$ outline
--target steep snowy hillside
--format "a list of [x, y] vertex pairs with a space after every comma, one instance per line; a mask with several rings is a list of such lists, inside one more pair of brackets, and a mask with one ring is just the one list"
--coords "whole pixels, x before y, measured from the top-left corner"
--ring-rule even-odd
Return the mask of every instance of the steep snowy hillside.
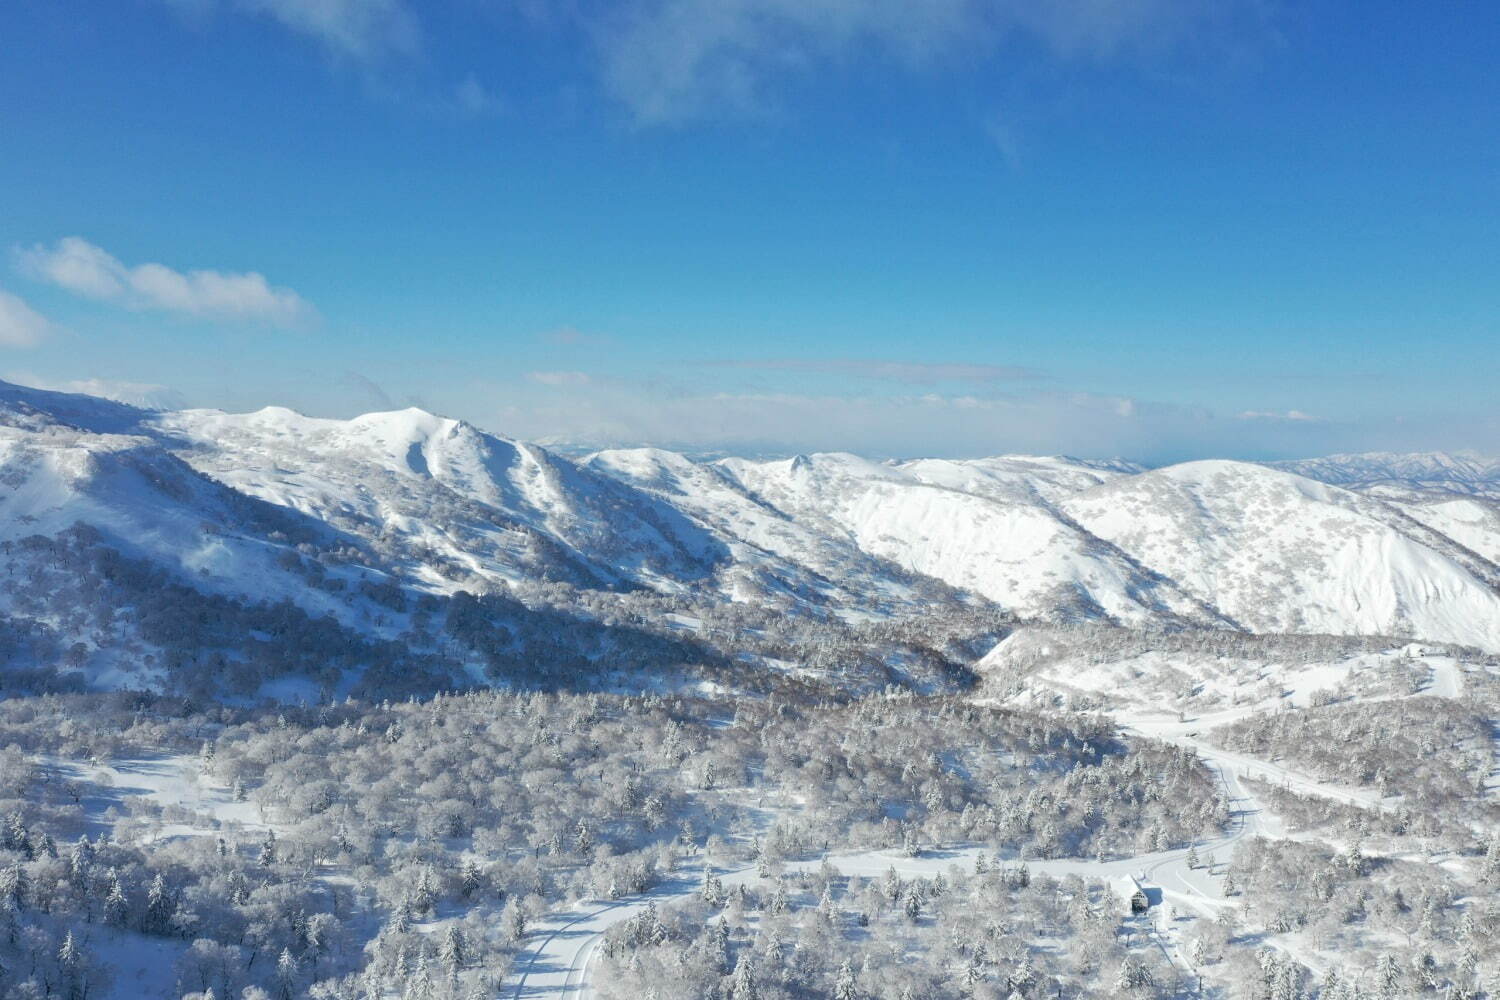
[[673, 590], [705, 581], [729, 555], [721, 543], [674, 508], [533, 446], [485, 434], [469, 425], [414, 409], [368, 414], [348, 421], [311, 418], [277, 407], [248, 414], [233, 415], [215, 411], [183, 411], [154, 417], [152, 427], [180, 443], [179, 454], [197, 468], [248, 494], [292, 508], [373, 541], [409, 577], [437, 590], [474, 589], [487, 583], [558, 579], [594, 588], [645, 585]]
[[[1111, 617], [1124, 621], [1180, 620], [1212, 625], [1215, 618], [1168, 581], [1138, 566], [1130, 557], [1078, 528], [1048, 500], [1073, 485], [1082, 488], [1112, 477], [1111, 472], [1084, 465], [1069, 470], [1065, 460], [1036, 460], [1036, 471], [1017, 461], [880, 464], [845, 454], [821, 454], [762, 464], [729, 458], [717, 463], [752, 496], [829, 537], [845, 538], [864, 551], [916, 572], [983, 595], [1022, 616]], [[954, 484], [975, 486], [971, 493]]]
[[37, 433], [0, 428], [0, 537], [12, 541], [34, 535], [54, 536], [84, 523], [125, 553], [172, 565], [210, 589], [272, 599], [295, 599], [316, 614], [338, 611], [339, 603], [310, 593], [304, 578], [289, 576], [276, 560], [300, 542], [332, 544], [337, 538], [326, 526], [254, 500], [202, 476], [147, 438], [119, 435], [97, 435], [60, 429]]
[[135, 406], [92, 396], [37, 389], [0, 381], [0, 424], [16, 429], [39, 430], [50, 428], [68, 428], [100, 434], [132, 434], [141, 432], [143, 423], [153, 412]]
[[[720, 550], [681, 514], [634, 498], [621, 485], [519, 447], [509, 452], [461, 425], [417, 413], [373, 415], [353, 421], [314, 421], [280, 410], [234, 418], [219, 414], [154, 414], [110, 402], [0, 385], [0, 567], [12, 583], [0, 593], [0, 641], [9, 680], [41, 685], [147, 686], [251, 697], [269, 683], [308, 695], [359, 687], [386, 695], [473, 682], [533, 678], [572, 684], [600, 671], [657, 671], [718, 660], [689, 640], [572, 609], [555, 609], [493, 593], [478, 599], [456, 592], [449, 560], [457, 556], [483, 559], [477, 584], [534, 568], [528, 582], [568, 578], [608, 588], [663, 570], [680, 574], [667, 582], [679, 588], [708, 571]], [[463, 533], [512, 532], [522, 535], [521, 559], [491, 559]], [[506, 523], [505, 513], [460, 494], [461, 489], [510, 505], [542, 526]]]
[[1500, 500], [1473, 497], [1473, 498], [1405, 502], [1398, 505], [1402, 510], [1414, 519], [1468, 548], [1478, 555], [1494, 563], [1500, 563]]
[[[247, 673], [264, 680], [267, 657], [281, 670], [300, 669], [307, 654], [327, 650], [330, 640], [347, 651], [395, 635], [382, 607], [362, 597], [362, 587], [388, 585], [383, 573], [351, 563], [326, 566], [306, 562], [301, 553], [352, 549], [352, 544], [327, 525], [241, 494], [201, 475], [146, 437], [97, 435], [52, 425], [35, 432], [0, 426], [0, 560], [10, 584], [0, 592], [0, 629], [25, 638], [29, 653], [10, 644], [7, 666], [43, 669], [64, 664], [104, 686], [157, 686], [169, 673], [201, 662], [255, 664]], [[198, 671], [205, 681], [216, 675], [218, 666]], [[217, 693], [243, 689], [243, 684], [224, 684]], [[286, 646], [299, 632], [301, 652]], [[66, 657], [46, 654], [45, 650], [67, 650]]]
[[1500, 598], [1494, 587], [1495, 568], [1437, 533], [1424, 530], [1381, 501], [1287, 473], [1248, 463], [1204, 461], [1170, 467], [1100, 486], [1064, 501], [1061, 507], [1092, 532], [1114, 543], [1242, 626], [1255, 632], [1281, 632], [1404, 635], [1494, 649], [1500, 648]]
[[[751, 576], [763, 581], [780, 580], [780, 589], [832, 601], [846, 609], [876, 610], [893, 600], [903, 602], [952, 599], [928, 578], [918, 577], [865, 551], [841, 534], [828, 534], [791, 516], [752, 494], [723, 465], [696, 462], [674, 452], [644, 448], [603, 451], [585, 458], [585, 465], [655, 496], [685, 512], [728, 543], [743, 580]], [[729, 596], [738, 600], [754, 596], [740, 587], [732, 588]]]

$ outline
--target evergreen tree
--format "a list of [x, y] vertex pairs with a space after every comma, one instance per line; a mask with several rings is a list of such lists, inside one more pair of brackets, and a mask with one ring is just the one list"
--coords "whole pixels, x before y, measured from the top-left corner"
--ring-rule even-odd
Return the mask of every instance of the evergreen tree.
[[269, 868], [277, 862], [277, 845], [274, 831], [268, 830], [266, 838], [262, 844], [257, 863], [262, 868]]
[[460, 891], [464, 899], [471, 900], [476, 896], [483, 880], [482, 872], [476, 863], [471, 859], [466, 859], [461, 866], [460, 879]]
[[104, 903], [103, 917], [106, 924], [116, 927], [123, 926], [128, 908], [128, 904], [122, 889], [117, 872], [110, 870], [110, 885]]
[[1401, 976], [1399, 964], [1394, 956], [1388, 953], [1383, 953], [1377, 961], [1376, 974], [1380, 997], [1384, 1000], [1393, 1000], [1401, 993]]
[[17, 913], [24, 911], [30, 894], [29, 877], [26, 868], [18, 862], [0, 870], [0, 897], [8, 901]]
[[289, 949], [283, 948], [277, 961], [275, 972], [276, 996], [278, 1000], [293, 1000], [296, 991], [297, 969], [296, 962]]
[[833, 1000], [859, 1000], [854, 971], [851, 961], [846, 958], [840, 966], [837, 972], [833, 996]]
[[501, 918], [502, 932], [509, 942], [518, 942], [524, 938], [526, 932], [527, 922], [524, 912], [514, 899], [508, 901], [502, 912]]
[[451, 971], [464, 967], [467, 963], [467, 957], [466, 947], [461, 932], [457, 926], [450, 924], [446, 930], [439, 953], [439, 958], [445, 968]]
[[1127, 956], [1122, 962], [1118, 971], [1115, 984], [1116, 989], [1122, 991], [1130, 991], [1150, 984], [1151, 977], [1135, 956]]
[[786, 912], [790, 905], [785, 880], [779, 879], [769, 908], [772, 914], [781, 914]]
[[719, 974], [726, 974], [729, 970], [729, 962], [728, 949], [730, 934], [728, 923], [725, 918], [721, 917], [711, 927], [709, 937], [709, 961], [714, 971]]
[[759, 994], [755, 984], [753, 966], [748, 956], [741, 955], [735, 969], [730, 994], [731, 1000], [759, 1000]]
[[87, 959], [70, 928], [57, 955], [57, 960], [63, 988], [64, 1000], [84, 1000], [87, 994]]
[[836, 910], [830, 886], [825, 885], [818, 906], [818, 917], [828, 926], [833, 926], [836, 921]]
[[1484, 881], [1492, 883], [1500, 882], [1500, 835], [1490, 838], [1486, 851], [1481, 873]]
[[147, 931], [158, 933], [166, 933], [170, 928], [177, 907], [167, 888], [163, 875], [157, 872], [148, 890], [145, 918]]
[[64, 941], [58, 953], [58, 961], [61, 968], [67, 973], [75, 969], [81, 962], [81, 956], [73, 934], [71, 928], [66, 934]]
[[405, 983], [404, 1000], [432, 1000], [432, 980], [427, 953], [424, 948], [418, 952], [416, 964], [410, 976]]

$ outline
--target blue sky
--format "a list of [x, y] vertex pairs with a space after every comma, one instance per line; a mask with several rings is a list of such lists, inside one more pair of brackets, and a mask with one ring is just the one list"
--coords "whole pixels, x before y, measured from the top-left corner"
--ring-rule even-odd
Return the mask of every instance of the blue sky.
[[0, 8], [0, 376], [241, 410], [276, 403], [331, 416], [416, 403], [512, 436], [589, 443], [641, 443], [747, 452], [843, 449], [883, 455], [1054, 452], [1165, 461], [1201, 456], [1284, 457], [1347, 449], [1499, 449], [1500, 75], [1493, 71], [1500, 21], [1493, 4], [1247, 0], [928, 0], [572, 0], [13, 0]]

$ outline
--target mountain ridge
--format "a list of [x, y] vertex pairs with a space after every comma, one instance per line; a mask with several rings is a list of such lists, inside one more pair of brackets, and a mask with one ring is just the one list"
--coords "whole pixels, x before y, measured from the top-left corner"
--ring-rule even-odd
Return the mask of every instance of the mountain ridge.
[[[737, 622], [770, 614], [801, 651], [789, 660], [772, 643], [746, 663], [768, 669], [809, 656], [826, 675], [900, 676], [921, 659], [824, 656], [869, 625], [999, 615], [1024, 621], [1298, 634], [1393, 635], [1500, 651], [1500, 514], [1483, 491], [1488, 467], [1473, 457], [1341, 456], [1298, 467], [1348, 481], [1330, 484], [1279, 464], [1207, 460], [1151, 469], [1132, 463], [1038, 456], [876, 461], [837, 451], [772, 460], [693, 458], [664, 449], [607, 449], [572, 458], [413, 407], [340, 419], [309, 417], [279, 406], [237, 415], [214, 410], [154, 411], [92, 397], [0, 384], [0, 538], [62, 537], [79, 524], [95, 539], [219, 601], [285, 601], [312, 619], [329, 618], [356, 642], [405, 638], [412, 655], [446, 663], [453, 680], [500, 682], [535, 661], [586, 673], [606, 661], [622, 667], [602, 636], [631, 622], [647, 631], [627, 645], [670, 651], [662, 670], [719, 660], [701, 642], [716, 634], [727, 650]], [[61, 638], [103, 654], [112, 640], [108, 628], [48, 624]], [[1467, 493], [1413, 479], [1391, 489], [1396, 470], [1465, 477]], [[480, 619], [452, 602], [484, 598]], [[952, 669], [932, 661], [918, 672], [933, 679]]]

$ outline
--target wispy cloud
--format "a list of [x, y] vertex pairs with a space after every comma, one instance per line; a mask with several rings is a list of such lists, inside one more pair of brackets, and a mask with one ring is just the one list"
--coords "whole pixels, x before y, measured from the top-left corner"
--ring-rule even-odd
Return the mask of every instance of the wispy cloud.
[[416, 19], [402, 0], [238, 0], [240, 6], [266, 14], [292, 30], [310, 36], [335, 52], [365, 58], [392, 52], [410, 52], [417, 46], [419, 34]]
[[946, 382], [991, 383], [1046, 379], [1047, 375], [1032, 369], [1016, 366], [964, 363], [938, 363], [860, 359], [738, 359], [702, 362], [704, 366], [739, 369], [841, 375], [919, 385]]
[[[787, 82], [873, 58], [912, 74], [1007, 57], [1006, 47], [1019, 38], [1041, 48], [1057, 61], [1108, 61], [1129, 50], [1167, 50], [1188, 40], [1211, 36], [1204, 26], [1230, 21], [1238, 9], [1260, 10], [1264, 0], [791, 0], [575, 0], [554, 4], [530, 0], [508, 5], [523, 30], [583, 37], [588, 51], [585, 72], [595, 75], [602, 94], [642, 125], [673, 124], [728, 115], [760, 115], [776, 107]], [[221, 10], [262, 17], [316, 43], [337, 58], [372, 67], [393, 56], [416, 56], [424, 47], [421, 19], [436, 7], [411, 0], [159, 0], [200, 23]], [[448, 95], [468, 113], [495, 111], [501, 104], [472, 75]], [[1014, 128], [992, 125], [988, 128], [1008, 162], [1015, 164], [1018, 148]], [[484, 4], [453, 5], [472, 15]]]
[[479, 81], [471, 71], [454, 90], [454, 99], [459, 109], [469, 115], [480, 116], [502, 112], [505, 108], [505, 103]]
[[1296, 409], [1290, 409], [1285, 411], [1263, 410], [1247, 410], [1237, 414], [1239, 420], [1256, 421], [1291, 422], [1297, 423], [1320, 422], [1321, 418]]
[[991, 55], [1011, 36], [1025, 36], [1038, 41], [1060, 59], [1105, 59], [1127, 49], [1170, 46], [1240, 4], [1235, 0], [931, 0], [919, 3], [895, 0], [645, 0], [616, 6], [593, 27], [603, 56], [605, 87], [643, 123], [675, 122], [713, 114], [761, 111], [778, 82], [815, 68], [847, 62], [855, 51], [874, 51], [912, 70], [942, 65], [954, 55]]
[[308, 320], [315, 314], [311, 306], [294, 291], [273, 286], [258, 272], [235, 273], [212, 270], [179, 271], [157, 262], [129, 266], [99, 247], [77, 236], [62, 239], [52, 246], [40, 245], [14, 250], [17, 265], [24, 274], [88, 298], [114, 303], [133, 309], [155, 310], [205, 318], [255, 320], [289, 327]]
[[563, 346], [598, 345], [608, 343], [611, 339], [608, 334], [593, 333], [581, 331], [573, 326], [563, 326], [540, 334], [540, 339], [547, 343]]
[[0, 288], [0, 347], [24, 348], [36, 345], [53, 330], [53, 324], [34, 310], [21, 298]]
[[587, 373], [579, 371], [534, 371], [527, 374], [527, 379], [538, 384], [553, 386], [571, 386], [584, 385], [593, 381]]
[[4, 378], [8, 381], [50, 391], [86, 394], [151, 409], [181, 409], [187, 405], [185, 397], [180, 393], [164, 385], [102, 378], [68, 379], [50, 379], [27, 372], [7, 372]]
[[388, 54], [414, 52], [418, 46], [420, 34], [417, 18], [403, 0], [162, 0], [191, 19], [201, 21], [222, 7], [245, 13], [267, 17], [289, 30], [318, 42], [335, 56], [371, 61]]

